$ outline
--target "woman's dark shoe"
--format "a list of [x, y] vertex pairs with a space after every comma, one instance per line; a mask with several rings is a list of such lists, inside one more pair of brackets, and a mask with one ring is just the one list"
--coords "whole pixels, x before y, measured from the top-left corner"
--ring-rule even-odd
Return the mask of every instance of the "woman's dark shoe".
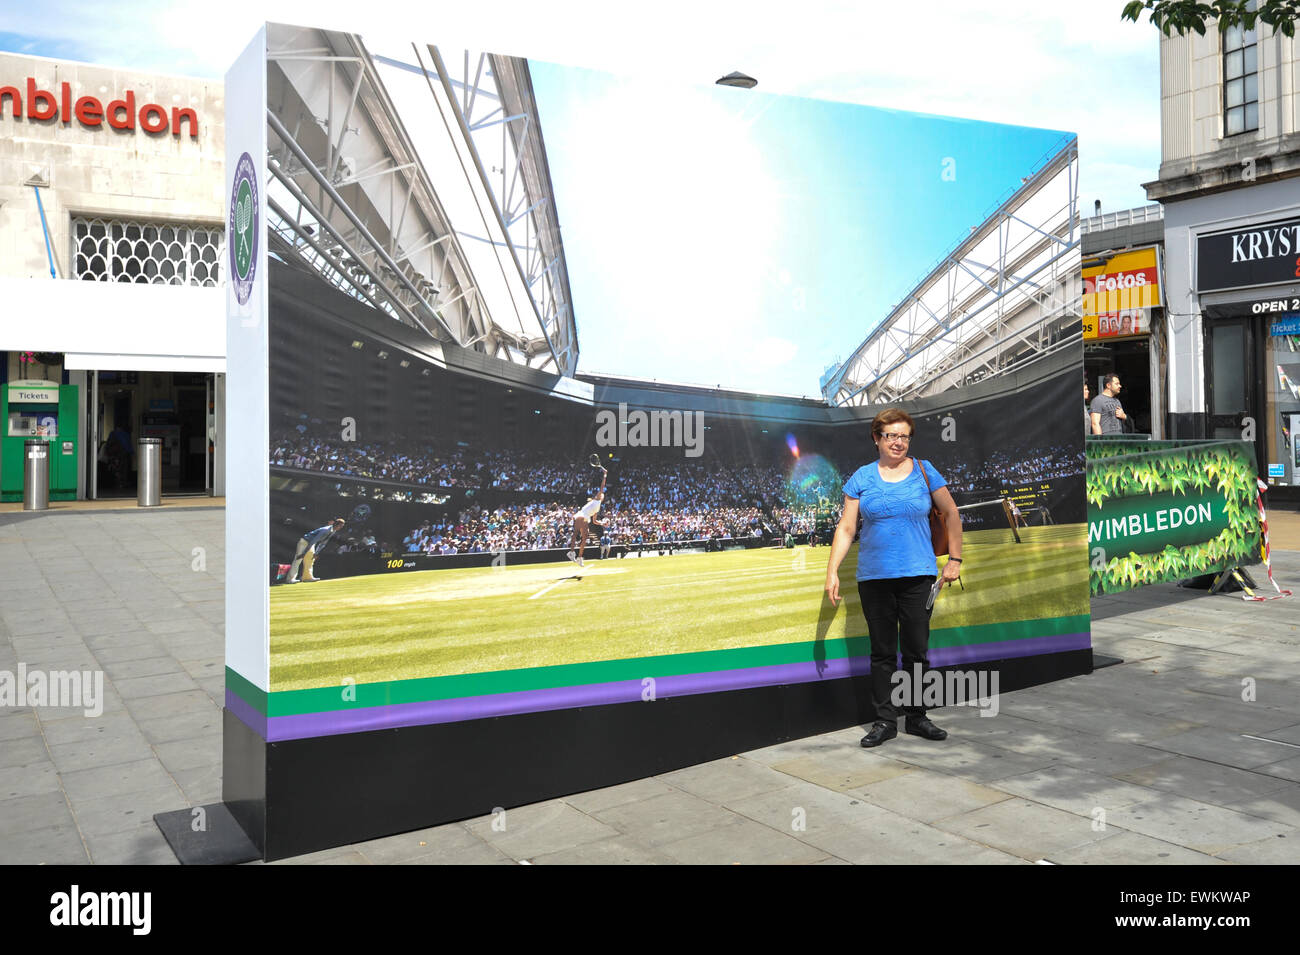
[[897, 736], [897, 724], [885, 721], [878, 721], [873, 724], [871, 729], [861, 741], [861, 746], [865, 748], [871, 748]]
[[907, 720], [905, 729], [908, 734], [915, 735], [931, 740], [942, 740], [947, 738], [948, 733], [938, 727], [926, 717], [915, 721]]

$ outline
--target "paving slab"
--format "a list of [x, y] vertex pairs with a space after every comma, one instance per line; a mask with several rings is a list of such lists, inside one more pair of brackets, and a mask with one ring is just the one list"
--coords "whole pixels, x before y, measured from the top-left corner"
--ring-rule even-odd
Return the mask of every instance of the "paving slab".
[[1227, 862], [1241, 864], [1264, 865], [1300, 865], [1300, 842], [1291, 837], [1274, 837], [1247, 843], [1219, 853], [1217, 857]]
[[533, 857], [530, 861], [535, 865], [654, 865], [675, 864], [683, 860], [662, 850], [642, 845], [625, 836], [616, 836]]
[[1107, 815], [1108, 824], [1147, 835], [1208, 854], [1217, 855], [1241, 845], [1281, 835], [1290, 840], [1300, 840], [1300, 829], [1260, 817], [1166, 793], [1154, 801], [1116, 808]]
[[133, 761], [61, 773], [62, 786], [74, 802], [107, 796], [130, 794], [164, 787], [171, 779], [155, 759], [142, 759]]
[[1062, 762], [1062, 754], [1058, 752], [1037, 751], [1028, 753], [1018, 753], [991, 745], [970, 741], [962, 741], [950, 736], [947, 740], [938, 742], [924, 741], [922, 745], [903, 740], [901, 733], [899, 739], [885, 742], [880, 749], [890, 748], [887, 752], [890, 757], [924, 768], [935, 769], [976, 782], [985, 783], [1049, 767]]
[[119, 712], [103, 714], [97, 717], [88, 717], [83, 714], [79, 719], [64, 719], [38, 722], [39, 729], [50, 747], [84, 740], [117, 737], [125, 735], [140, 736], [139, 732], [129, 714], [124, 709]]
[[488, 845], [462, 824], [455, 823], [444, 826], [424, 829], [373, 840], [356, 846], [372, 864], [387, 864], [411, 861], [421, 857], [435, 857]]
[[[850, 790], [868, 802], [912, 819], [929, 823], [1011, 798], [1008, 792], [971, 781], [926, 770], [918, 769], [912, 772]], [[1010, 777], [1014, 780], [1024, 777]]]
[[[587, 818], [597, 821], [612, 831], [596, 836], [601, 838], [617, 834], [631, 835], [640, 843], [653, 848], [710, 830], [735, 824], [741, 820], [736, 814], [709, 801], [685, 792], [673, 792], [592, 811]], [[536, 854], [557, 851], [564, 846], [551, 846]], [[487, 839], [494, 844], [499, 844], [495, 839]], [[476, 833], [482, 835], [479, 829], [473, 828]], [[502, 847], [509, 854], [519, 856]]]
[[48, 754], [44, 740], [38, 736], [5, 741], [0, 748], [0, 769], [28, 766], [48, 759]]
[[87, 864], [90, 860], [78, 830], [71, 823], [48, 828], [28, 830], [6, 834], [0, 844], [0, 865], [70, 865]]
[[604, 809], [675, 792], [673, 787], [655, 776], [605, 788], [568, 796], [563, 799], [568, 804], [585, 813], [591, 813]]
[[935, 822], [935, 827], [1017, 856], [1028, 861], [1053, 858], [1056, 853], [1105, 839], [1119, 831], [1112, 826], [1100, 831], [1095, 826], [1099, 823], [1091, 817], [1054, 808], [1026, 799], [1014, 798]]
[[75, 825], [71, 811], [61, 791], [46, 792], [0, 800], [0, 849], [2, 851], [6, 835], [22, 832]]
[[[581, 812], [559, 800], [552, 801], [506, 810], [503, 816], [481, 818], [467, 823], [469, 831], [513, 859], [522, 860], [618, 835], [618, 829], [596, 817]], [[504, 828], [492, 828], [498, 820], [503, 820]], [[604, 812], [617, 814], [617, 807]]]
[[92, 793], [72, 799], [72, 809], [77, 825], [84, 833], [102, 835], [136, 829], [152, 823], [153, 816], [158, 813], [188, 808], [195, 804], [186, 798], [173, 782], [151, 789], [111, 796], [100, 796]]
[[707, 830], [677, 841], [659, 845], [659, 850], [676, 862], [686, 864], [811, 864], [828, 858], [830, 853], [799, 839], [747, 819], [743, 819], [723, 827]]
[[[1285, 748], [1276, 744], [1246, 738], [1242, 733], [1218, 727], [1205, 727], [1155, 741], [1150, 744], [1153, 748], [1194, 757], [1228, 766], [1250, 769], [1275, 762], [1286, 752]], [[1258, 735], [1265, 735], [1268, 731], [1260, 728]]]
[[816, 784], [830, 790], [841, 792], [859, 792], [860, 788], [878, 782], [918, 772], [914, 766], [877, 755], [868, 751], [863, 751], [860, 758], [850, 759], [846, 753], [820, 753], [771, 764], [772, 769], [789, 776]]
[[1226, 865], [1223, 859], [1134, 832], [1122, 831], [1110, 838], [1076, 847], [1055, 852], [1050, 861], [1062, 865]]
[[1228, 808], [1247, 814], [1275, 821], [1300, 829], [1300, 785], [1290, 784], [1283, 788], [1246, 797], [1226, 804]]
[[1146, 802], [1160, 797], [1160, 790], [1107, 776], [1071, 765], [1063, 765], [998, 781], [994, 786], [998, 790], [1091, 819], [1098, 818], [1117, 807]]
[[1255, 767], [1254, 771], [1259, 773], [1268, 775], [1294, 782], [1300, 782], [1300, 755], [1275, 762]]
[[476, 845], [428, 856], [417, 856], [404, 860], [398, 864], [409, 865], [514, 865], [519, 863], [507, 856], [494, 847], [483, 842]]
[[733, 799], [782, 788], [790, 783], [788, 776], [761, 763], [737, 756], [718, 760], [659, 775], [658, 779], [672, 787], [695, 795], [714, 803], [722, 803]]
[[53, 765], [47, 761], [41, 761], [27, 766], [0, 768], [0, 802], [17, 797], [60, 791], [61, 786], [60, 778]]
[[137, 763], [143, 760], [151, 760], [155, 755], [153, 749], [142, 735], [132, 727], [130, 731], [118, 734], [104, 734], [64, 743], [48, 745], [48, 754], [56, 769], [63, 774], [81, 771], [88, 768], [104, 767], [125, 763]]
[[1172, 755], [1145, 766], [1114, 773], [1114, 778], [1188, 797], [1204, 802], [1220, 805], [1230, 805], [1237, 801], [1283, 789], [1300, 788], [1283, 779], [1187, 756]]
[[149, 817], [147, 824], [126, 831], [104, 834], [84, 833], [85, 841], [91, 859], [95, 864], [124, 865], [179, 865], [176, 857], [155, 823]]
[[191, 805], [202, 805], [220, 801], [222, 793], [221, 785], [222, 771], [220, 764], [204, 766], [199, 769], [174, 771], [171, 775], [176, 785], [180, 787]]
[[0, 710], [0, 744], [35, 737], [40, 737], [40, 727], [35, 715], [31, 710], [25, 708], [22, 712], [8, 708]]

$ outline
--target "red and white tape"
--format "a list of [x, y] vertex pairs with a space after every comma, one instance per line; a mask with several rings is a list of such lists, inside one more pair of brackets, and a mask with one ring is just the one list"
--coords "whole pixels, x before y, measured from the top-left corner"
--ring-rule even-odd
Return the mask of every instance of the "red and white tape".
[[1242, 599], [1248, 601], [1262, 601], [1292, 596], [1292, 590], [1282, 590], [1274, 579], [1271, 567], [1271, 555], [1269, 541], [1267, 519], [1262, 496], [1269, 486], [1257, 478], [1257, 502], [1261, 529], [1263, 558], [1269, 581], [1277, 592], [1273, 595], [1262, 596], [1243, 586]]

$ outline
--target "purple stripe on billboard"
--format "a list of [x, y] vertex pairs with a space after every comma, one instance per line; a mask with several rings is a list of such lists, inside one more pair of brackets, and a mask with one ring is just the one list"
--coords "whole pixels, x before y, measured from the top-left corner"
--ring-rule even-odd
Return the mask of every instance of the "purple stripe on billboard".
[[[268, 742], [437, 723], [461, 721], [521, 713], [640, 701], [646, 688], [640, 680], [505, 693], [481, 696], [268, 718]], [[869, 659], [862, 657], [824, 660], [820, 671], [815, 661], [685, 675], [654, 677], [655, 697], [672, 697], [769, 685], [837, 679], [869, 673]]]
[[268, 718], [236, 694], [231, 689], [227, 688], [225, 694], [226, 707], [238, 718], [265, 740], [268, 739]]
[[930, 663], [932, 667], [938, 667], [1000, 659], [1006, 659], [1091, 648], [1090, 632], [1075, 633], [1024, 638], [999, 642], [940, 648], [933, 649], [930, 653]]
[[[640, 701], [646, 688], [640, 680], [634, 680], [380, 706], [265, 718], [265, 739], [277, 741], [469, 720], [522, 713]], [[824, 660], [820, 669], [815, 661], [653, 678], [656, 697], [672, 697], [772, 685], [810, 682], [865, 675], [871, 670], [867, 656]], [[937, 667], [1090, 648], [1090, 633], [1084, 632], [931, 650], [931, 665]], [[258, 726], [241, 715], [250, 726]], [[250, 710], [251, 717], [261, 716]]]

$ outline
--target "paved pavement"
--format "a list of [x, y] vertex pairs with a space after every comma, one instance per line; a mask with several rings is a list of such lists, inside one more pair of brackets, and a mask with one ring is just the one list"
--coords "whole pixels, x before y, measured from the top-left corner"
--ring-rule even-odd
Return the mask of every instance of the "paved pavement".
[[[1275, 553], [1275, 573], [1298, 597], [1256, 604], [1162, 585], [1094, 601], [1093, 646], [1127, 661], [1090, 675], [1004, 695], [996, 718], [963, 706], [934, 712], [951, 736], [942, 744], [901, 736], [870, 752], [857, 746], [863, 730], [853, 728], [768, 748], [632, 783], [510, 810], [502, 821], [484, 817], [300, 857], [306, 863], [825, 863], [913, 862], [1230, 864], [1300, 863], [1300, 549]], [[0, 863], [175, 863], [151, 815], [219, 800], [224, 552], [223, 510], [174, 507], [161, 511], [87, 511], [0, 515], [0, 670], [99, 669], [105, 674], [104, 713], [91, 720], [79, 709], [0, 708]]]

